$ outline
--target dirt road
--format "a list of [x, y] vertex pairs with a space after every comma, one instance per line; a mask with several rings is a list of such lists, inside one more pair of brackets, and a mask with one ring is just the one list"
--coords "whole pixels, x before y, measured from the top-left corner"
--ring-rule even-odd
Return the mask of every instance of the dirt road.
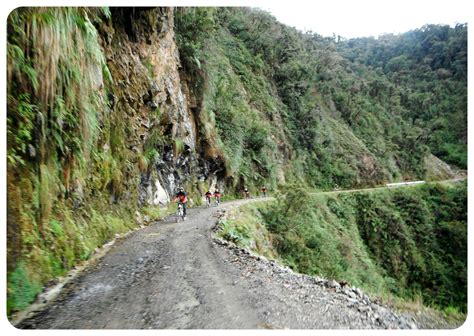
[[115, 244], [105, 256], [67, 285], [60, 296], [45, 309], [20, 323], [17, 328], [54, 329], [177, 329], [308, 328], [312, 329], [333, 328], [407, 328], [426, 327], [412, 317], [395, 313], [390, 308], [375, 303], [357, 289], [342, 286], [336, 282], [298, 274], [267, 260], [251, 255], [246, 251], [212, 237], [212, 228], [215, 224], [217, 213], [249, 201], [236, 201], [209, 208], [190, 209], [187, 221], [176, 224], [170, 219], [157, 222], [128, 236]]
[[[352, 193], [359, 192], [364, 192], [377, 191], [386, 189], [408, 188], [418, 186], [421, 184], [405, 184], [401, 183], [388, 186], [389, 185], [369, 188], [353, 189], [345, 189], [329, 191], [325, 191], [311, 192], [310, 195], [329, 194]], [[467, 177], [460, 177], [462, 178], [449, 179], [445, 180], [433, 181], [415, 181], [417, 182], [421, 182], [424, 184], [442, 184], [457, 183], [462, 182], [467, 180]]]

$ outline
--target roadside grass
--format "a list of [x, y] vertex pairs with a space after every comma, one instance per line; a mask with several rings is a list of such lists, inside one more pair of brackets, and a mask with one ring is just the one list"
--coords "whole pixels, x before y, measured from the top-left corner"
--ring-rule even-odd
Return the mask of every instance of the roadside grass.
[[265, 207], [267, 202], [263, 202], [258, 204], [255, 203], [249, 204], [230, 210], [227, 218], [220, 221], [218, 235], [219, 236], [240, 246], [248, 249], [271, 260], [278, 260], [278, 254], [272, 244], [272, 239], [270, 234], [266, 228], [261, 217], [260, 208]]
[[175, 213], [177, 208], [177, 206], [175, 203], [171, 203], [166, 206], [153, 206], [149, 205], [142, 208], [140, 210], [143, 214], [149, 217], [149, 221], [157, 221]]

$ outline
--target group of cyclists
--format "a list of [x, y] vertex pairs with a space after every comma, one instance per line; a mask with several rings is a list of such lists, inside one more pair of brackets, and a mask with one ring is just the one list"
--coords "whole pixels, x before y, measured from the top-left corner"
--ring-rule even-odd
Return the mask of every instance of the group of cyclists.
[[[177, 216], [179, 215], [184, 220], [186, 220], [187, 208], [187, 203], [188, 199], [183, 187], [180, 187], [176, 193], [174, 201], [178, 203], [178, 211]], [[211, 205], [211, 198], [215, 197], [215, 204], [217, 207], [220, 203], [222, 195], [219, 190], [220, 189], [215, 189], [214, 193], [211, 193], [209, 190], [204, 194], [207, 208]], [[245, 198], [251, 198], [249, 190], [244, 186], [243, 192]], [[262, 186], [261, 190], [263, 197], [266, 197], [267, 192], [267, 188], [264, 186]]]
[[217, 188], [214, 193], [213, 195], [209, 190], [205, 193], [206, 205], [208, 208], [211, 204], [211, 198], [214, 197], [215, 199], [215, 204], [216, 206], [220, 204], [221, 196], [221, 194]]

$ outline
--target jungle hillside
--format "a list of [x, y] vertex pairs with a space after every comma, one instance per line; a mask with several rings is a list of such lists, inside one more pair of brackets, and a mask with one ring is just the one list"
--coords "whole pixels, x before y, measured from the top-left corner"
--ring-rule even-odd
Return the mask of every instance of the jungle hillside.
[[[118, 8], [21, 7], [12, 11], [7, 19], [7, 114], [7, 182], [7, 295], [8, 315], [25, 309], [45, 287], [87, 259], [112, 238], [169, 215], [177, 188], [185, 187], [192, 207], [201, 206], [204, 192], [218, 188], [229, 199], [241, 197], [244, 187], [255, 196], [264, 184], [273, 194], [296, 188], [309, 192], [380, 186], [393, 182], [416, 180], [438, 181], [467, 175], [467, 24], [452, 26], [427, 24], [399, 35], [347, 39], [302, 32], [278, 22], [270, 13], [254, 8], [198, 7], [130, 7]], [[282, 194], [278, 208], [266, 208], [253, 213], [272, 235], [274, 251], [297, 271], [349, 278], [357, 284], [364, 282], [363, 270], [372, 270], [376, 276], [366, 285], [371, 289], [380, 287], [401, 297], [423, 297], [428, 304], [465, 312], [467, 305], [467, 188], [430, 187], [405, 194], [401, 192], [392, 195], [332, 197], [322, 200], [317, 210], [297, 207]], [[302, 226], [291, 232], [290, 214]], [[323, 254], [328, 251], [339, 259], [334, 264]], [[413, 282], [413, 277], [428, 271], [428, 275]]]

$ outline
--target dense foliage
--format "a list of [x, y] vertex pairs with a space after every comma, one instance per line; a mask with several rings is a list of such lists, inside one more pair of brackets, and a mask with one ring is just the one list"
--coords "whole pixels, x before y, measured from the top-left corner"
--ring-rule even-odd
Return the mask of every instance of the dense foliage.
[[[89, 257], [98, 246], [137, 225], [134, 220], [140, 201], [140, 182], [170, 161], [169, 175], [183, 182], [179, 173], [186, 170], [189, 187], [197, 193], [212, 182], [190, 180], [190, 169], [203, 169], [203, 175], [214, 173], [229, 195], [247, 186], [253, 194], [264, 184], [272, 191], [287, 181], [323, 189], [381, 184], [387, 181], [424, 177], [427, 153], [432, 153], [461, 168], [466, 168], [467, 108], [467, 26], [428, 26], [402, 35], [344, 41], [301, 32], [281, 24], [267, 12], [245, 8], [137, 8], [36, 8], [18, 8], [8, 16], [7, 65], [8, 313], [26, 308], [46, 283]], [[380, 275], [368, 280], [362, 270], [353, 269], [352, 280], [387, 286], [387, 278], [379, 269], [397, 273], [396, 282], [389, 289], [396, 292], [443, 289], [434, 293], [436, 304], [462, 306], [464, 298], [454, 299], [446, 284], [462, 287], [463, 258], [464, 231], [459, 208], [466, 194], [456, 189], [440, 192], [442, 200], [422, 198], [420, 208], [405, 209], [405, 197], [383, 199], [390, 204], [398, 202], [400, 209], [385, 207], [377, 199], [347, 198], [351, 210], [372, 202], [382, 207], [374, 213], [385, 221], [378, 223], [376, 217], [350, 217], [362, 234], [359, 246], [367, 246], [365, 267]], [[341, 250], [335, 230], [308, 229], [303, 213], [311, 220], [322, 214], [305, 207], [294, 212], [298, 224], [289, 228], [282, 221], [295, 209], [288, 208], [288, 213], [268, 212], [268, 227], [279, 240], [279, 252], [296, 268], [312, 273], [323, 271], [330, 275], [346, 275], [351, 266], [342, 258], [354, 248], [348, 235]], [[423, 249], [413, 254], [415, 261], [423, 257], [424, 264], [399, 265], [370, 233], [371, 227], [394, 221], [401, 227], [409, 222], [408, 212], [440, 222], [433, 254], [443, 250], [449, 238], [459, 242], [459, 255], [429, 256]], [[181, 123], [185, 115], [191, 122], [196, 141], [194, 153], [183, 140], [188, 134]], [[332, 250], [341, 252], [341, 265], [320, 257], [321, 265], [310, 261]], [[412, 271], [418, 274], [425, 270], [433, 271], [422, 282], [406, 287]], [[305, 226], [310, 243], [297, 236]], [[403, 251], [406, 242], [401, 239], [392, 251]], [[163, 55], [154, 53], [157, 44], [166, 49]], [[343, 225], [344, 219], [331, 215], [336, 225]], [[233, 232], [229, 237], [239, 237], [246, 230]], [[173, 78], [161, 66], [174, 69]], [[268, 235], [259, 240], [264, 249]], [[337, 198], [334, 207], [345, 207]], [[448, 259], [454, 262], [451, 268], [445, 266]], [[453, 208], [443, 205], [452, 199]]]
[[392, 295], [406, 299], [421, 300], [426, 304], [448, 309], [467, 312], [467, 187], [465, 183], [451, 186], [433, 185], [368, 192], [312, 196], [308, 195], [303, 189], [290, 186], [273, 205], [261, 205], [258, 211], [254, 206], [240, 212], [238, 218], [224, 223], [222, 234], [225, 238], [270, 256], [278, 258], [298, 272], [345, 280], [377, 295]]
[[[124, 153], [123, 130], [124, 115], [117, 112], [110, 118], [110, 108], [103, 91], [103, 79], [110, 84], [111, 77], [100, 46], [97, 31], [93, 24], [107, 19], [111, 13], [106, 9], [61, 8], [19, 8], [11, 13], [8, 19], [7, 68], [7, 84], [8, 104], [7, 108], [8, 238], [8, 312], [24, 309], [40, 291], [43, 285], [89, 257], [96, 248], [112, 238], [116, 233], [128, 231], [135, 226], [132, 214], [137, 202], [125, 202], [119, 206], [110, 201], [123, 195], [124, 175], [127, 167], [139, 174], [130, 157]], [[130, 193], [137, 189], [136, 181], [128, 188]]]
[[[262, 11], [238, 8], [186, 10], [186, 16], [181, 15], [177, 25], [178, 41], [182, 41], [180, 49], [185, 60], [194, 59], [194, 67], [200, 69], [203, 94], [202, 114], [217, 131], [222, 149], [226, 155], [230, 176], [239, 175], [247, 183], [275, 179], [274, 166], [283, 167], [286, 178], [304, 180], [307, 184], [318, 187], [365, 185], [406, 178], [423, 178], [425, 171], [423, 159], [429, 151], [462, 168], [466, 168], [467, 86], [467, 27], [461, 24], [454, 28], [432, 25], [397, 36], [388, 35], [375, 39], [342, 40], [326, 38], [310, 33], [304, 34], [279, 23], [270, 15]], [[184, 27], [204, 27], [191, 35]]]
[[418, 139], [429, 146], [431, 152], [446, 161], [463, 168], [467, 167], [467, 45], [467, 25], [459, 24], [452, 28], [446, 25], [429, 25], [397, 36], [385, 35], [378, 39], [370, 38], [362, 38], [339, 42], [337, 46], [342, 55], [359, 67], [375, 70], [379, 77], [373, 89], [375, 95], [391, 101], [396, 100], [398, 106], [403, 108], [402, 117], [415, 125], [419, 125], [423, 130]]

